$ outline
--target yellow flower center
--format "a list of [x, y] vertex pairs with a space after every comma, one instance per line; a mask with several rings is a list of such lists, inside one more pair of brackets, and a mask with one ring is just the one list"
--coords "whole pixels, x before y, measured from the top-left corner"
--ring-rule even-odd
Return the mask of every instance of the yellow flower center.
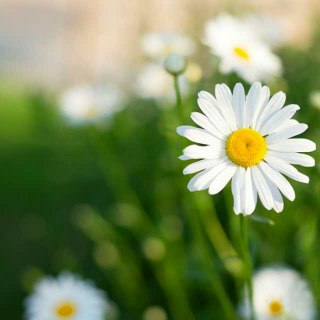
[[241, 58], [245, 60], [249, 60], [249, 58], [250, 58], [248, 53], [247, 52], [247, 51], [240, 47], [235, 47], [234, 49], [234, 53]]
[[282, 304], [278, 301], [273, 301], [269, 306], [269, 310], [272, 316], [278, 316], [282, 315], [283, 308]]
[[75, 305], [69, 302], [64, 302], [57, 306], [56, 310], [56, 314], [61, 318], [69, 318], [73, 316], [76, 312], [76, 308]]
[[250, 128], [245, 129], [240, 129], [232, 133], [228, 138], [226, 144], [226, 152], [230, 160], [236, 164], [245, 168], [247, 168], [258, 164], [264, 157], [266, 153], [267, 149], [267, 145], [262, 135], [258, 132]]

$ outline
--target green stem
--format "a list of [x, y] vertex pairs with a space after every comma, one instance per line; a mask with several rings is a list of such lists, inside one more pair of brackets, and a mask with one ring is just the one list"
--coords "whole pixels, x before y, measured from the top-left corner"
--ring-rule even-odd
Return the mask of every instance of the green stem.
[[250, 316], [250, 320], [254, 320], [255, 319], [254, 314], [253, 293], [252, 273], [253, 273], [252, 263], [250, 257], [249, 245], [248, 238], [247, 223], [246, 218], [242, 215], [240, 215], [240, 224], [241, 234], [243, 249], [243, 255], [244, 261], [246, 268], [245, 267], [246, 273], [246, 278], [248, 289], [249, 298], [251, 311]]
[[[143, 205], [135, 191], [130, 185], [129, 178], [116, 151], [112, 147], [111, 133], [108, 134], [109, 139], [105, 136], [95, 127], [91, 127], [90, 130], [95, 148], [99, 157], [102, 173], [107, 184], [112, 185], [116, 199], [119, 201], [127, 201], [132, 204], [134, 204], [140, 213], [141, 225], [141, 229], [134, 228], [134, 234], [139, 242], [143, 241], [146, 235], [145, 234], [152, 234], [157, 237], [162, 238], [159, 231], [152, 221], [143, 207]], [[160, 283], [166, 297], [174, 319], [188, 319], [193, 320], [195, 319], [189, 304], [188, 298], [185, 293], [185, 288], [175, 268], [171, 268], [171, 274], [175, 275], [175, 286], [169, 286], [168, 284], [173, 282], [172, 280], [166, 279], [166, 281], [162, 281], [154, 265], [152, 264], [156, 277], [161, 280]], [[172, 266], [175, 265], [169, 255], [166, 255], [167, 262]], [[160, 269], [162, 273], [161, 277], [165, 277], [168, 275], [165, 271]], [[108, 164], [112, 163], [112, 171], [108, 165]], [[124, 194], [127, 197], [124, 199]]]
[[182, 103], [181, 93], [179, 83], [179, 75], [175, 75], [174, 78], [174, 85], [176, 96], [176, 102], [179, 114], [180, 122], [182, 124], [183, 124], [185, 120], [183, 108]]
[[[194, 232], [194, 235], [198, 246], [200, 257], [207, 272], [210, 277], [213, 289], [216, 296], [220, 303], [222, 308], [226, 315], [227, 319], [236, 319], [236, 314], [234, 310], [233, 305], [218, 275], [214, 271], [211, 265], [211, 260], [206, 243], [206, 241], [198, 216], [189, 210], [187, 210], [189, 213], [189, 220]], [[185, 120], [179, 83], [178, 79], [178, 75], [174, 75], [174, 86], [176, 94], [176, 100], [177, 108], [179, 112], [180, 123], [183, 124]]]

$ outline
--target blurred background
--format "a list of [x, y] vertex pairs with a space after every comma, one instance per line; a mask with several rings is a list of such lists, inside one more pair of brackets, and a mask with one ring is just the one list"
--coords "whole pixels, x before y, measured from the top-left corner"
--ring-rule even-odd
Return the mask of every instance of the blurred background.
[[[230, 296], [235, 306], [240, 303], [243, 283], [242, 263], [238, 256], [239, 219], [232, 211], [231, 187], [213, 198], [205, 192], [189, 193], [186, 187], [188, 179], [182, 175], [183, 164], [178, 159], [187, 143], [174, 132], [179, 122], [173, 94], [173, 80], [163, 70], [161, 57], [153, 57], [150, 51], [158, 43], [144, 44], [144, 36], [151, 33], [187, 35], [189, 67], [181, 80], [184, 106], [187, 114], [198, 109], [196, 100], [199, 90], [214, 92], [214, 84], [223, 82], [232, 87], [241, 80], [235, 73], [224, 75], [219, 72], [217, 60], [202, 43], [204, 26], [208, 20], [225, 11], [240, 17], [250, 13], [270, 16], [280, 27], [281, 43], [272, 50], [282, 59], [283, 74], [268, 83], [272, 94], [282, 89], [287, 95], [287, 104], [294, 103], [302, 106], [297, 119], [308, 124], [310, 129], [304, 136], [320, 143], [320, 97], [320, 2], [315, 0], [266, 1], [160, 0], [145, 1], [71, 0], [40, 1], [2, 0], [0, 4], [0, 133], [0, 162], [3, 168], [0, 181], [1, 201], [1, 297], [0, 305], [2, 318], [19, 319], [23, 317], [24, 299], [31, 291], [36, 280], [47, 274], [55, 275], [66, 269], [94, 280], [98, 287], [104, 290], [115, 304], [119, 319], [165, 320], [170, 319], [226, 319], [215, 291], [215, 283], [221, 283]], [[319, 308], [320, 302], [319, 210], [320, 199], [319, 153], [315, 151], [316, 167], [300, 170], [312, 178], [309, 185], [292, 182], [297, 194], [295, 202], [285, 201], [285, 209], [280, 215], [264, 210], [260, 204], [255, 214], [273, 221], [273, 225], [250, 220], [250, 240], [255, 269], [273, 263], [284, 263], [300, 271], [308, 281]], [[109, 107], [96, 121], [97, 110], [78, 112], [85, 105], [84, 100]]]

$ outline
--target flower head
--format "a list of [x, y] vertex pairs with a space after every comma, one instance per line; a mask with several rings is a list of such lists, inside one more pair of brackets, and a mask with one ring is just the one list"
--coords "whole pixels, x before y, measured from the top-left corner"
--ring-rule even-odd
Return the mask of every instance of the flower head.
[[175, 76], [176, 75], [178, 75], [184, 72], [186, 68], [187, 64], [187, 62], [185, 58], [181, 55], [175, 52], [171, 52], [167, 57], [164, 63], [164, 66], [167, 72]]
[[173, 52], [178, 53], [183, 56], [188, 56], [193, 54], [196, 50], [196, 46], [193, 40], [186, 36], [178, 33], [158, 33], [154, 32], [145, 35], [142, 39], [141, 43], [141, 47], [144, 54], [148, 57], [152, 59], [159, 60], [163, 59], [169, 54]]
[[198, 105], [204, 114], [196, 112], [191, 114], [192, 120], [202, 128], [183, 126], [177, 128], [177, 133], [200, 145], [191, 145], [184, 150], [184, 155], [180, 157], [181, 160], [202, 159], [187, 166], [184, 170], [184, 174], [190, 174], [198, 172], [189, 182], [188, 189], [194, 191], [209, 189], [209, 194], [216, 194], [222, 190], [232, 178], [232, 191], [234, 199], [234, 210], [236, 214], [251, 215], [255, 209], [258, 195], [265, 208], [279, 212], [283, 210], [284, 203], [281, 193], [291, 201], [295, 199], [295, 193], [291, 185], [283, 175], [300, 182], [309, 183], [309, 178], [297, 170], [292, 164], [309, 167], [314, 166], [315, 162], [313, 158], [300, 152], [310, 152], [316, 150], [316, 145], [311, 140], [291, 138], [304, 132], [308, 126], [290, 118], [300, 109], [298, 105], [289, 105], [284, 108], [285, 96], [284, 92], [279, 92], [270, 98], [270, 89], [256, 82], [251, 87], [246, 97], [242, 84], [238, 83], [234, 88], [233, 94], [226, 84], [217, 85], [215, 90], [216, 98], [208, 92], [203, 91], [199, 93]]
[[74, 86], [63, 93], [60, 99], [60, 105], [62, 113], [74, 124], [80, 124], [98, 122], [110, 116], [115, 112], [120, 110], [122, 100], [120, 92], [112, 85], [100, 86], [81, 85], [77, 86]]
[[26, 299], [26, 315], [28, 320], [46, 320], [44, 319], [57, 320], [65, 319], [72, 320], [86, 320], [90, 319], [101, 320], [105, 319], [105, 315], [109, 308], [109, 304], [104, 293], [101, 291], [95, 288], [91, 282], [82, 280], [81, 278], [70, 273], [65, 272], [59, 275], [57, 279], [49, 278], [42, 279], [36, 286], [34, 292]]
[[267, 81], [276, 76], [279, 76], [281, 72], [281, 63], [279, 58], [273, 54], [266, 43], [262, 41], [259, 33], [247, 23], [233, 17], [227, 14], [222, 14], [205, 25], [205, 32], [204, 43], [210, 48], [212, 53], [221, 59], [220, 68], [220, 72], [226, 74], [234, 71], [245, 80], [250, 83], [261, 80]]
[[[286, 319], [305, 320], [310, 320], [314, 319], [315, 313], [315, 308], [313, 298], [307, 284], [297, 272], [289, 268], [283, 267], [269, 267], [261, 270], [254, 275], [253, 284], [253, 293], [254, 291], [253, 302], [256, 320], [274, 320]], [[250, 315], [249, 300], [247, 298], [241, 310], [246, 320]]]

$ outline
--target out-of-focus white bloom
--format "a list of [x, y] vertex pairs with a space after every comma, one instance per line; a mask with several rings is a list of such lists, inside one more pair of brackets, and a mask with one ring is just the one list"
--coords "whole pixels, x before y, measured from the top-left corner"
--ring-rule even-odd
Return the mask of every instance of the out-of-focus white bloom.
[[190, 126], [179, 126], [176, 133], [199, 145], [192, 144], [183, 150], [182, 160], [201, 160], [190, 164], [184, 169], [183, 174], [191, 174], [198, 173], [188, 182], [188, 188], [191, 192], [204, 190], [208, 189], [211, 195], [218, 194], [232, 179], [231, 186], [234, 202], [234, 210], [236, 214], [251, 215], [254, 211], [259, 197], [264, 207], [268, 210], [274, 209], [278, 213], [283, 210], [284, 202], [281, 193], [291, 201], [296, 197], [292, 186], [282, 174], [302, 183], [309, 183], [309, 177], [298, 171], [292, 164], [310, 167], [315, 165], [315, 160], [310, 156], [301, 152], [313, 152], [316, 148], [315, 143], [307, 139], [293, 138], [307, 130], [308, 126], [292, 119], [293, 116], [300, 107], [292, 104], [284, 107], [286, 95], [282, 92], [277, 92], [270, 100], [270, 89], [266, 86], [262, 87], [260, 83], [256, 82], [251, 87], [246, 96], [242, 83], [237, 83], [232, 92], [225, 84], [216, 84], [215, 97], [208, 92], [202, 91], [199, 94], [198, 104], [203, 113], [195, 112], [191, 114], [192, 120], [202, 128]]
[[120, 91], [112, 85], [106, 85], [93, 86], [87, 85], [81, 85], [72, 87], [63, 93], [60, 98], [60, 107], [62, 112], [71, 122], [75, 124], [92, 123], [99, 122], [113, 115], [117, 111], [121, 110], [122, 106], [121, 105], [123, 101]]
[[[259, 271], [254, 275], [253, 284], [253, 301], [256, 320], [313, 320], [315, 316], [315, 307], [313, 298], [307, 284], [297, 272], [289, 268], [283, 267], [269, 267]], [[250, 315], [250, 308], [248, 299], [247, 298], [241, 309], [241, 312], [245, 319], [249, 319]]]
[[[175, 99], [174, 82], [173, 77], [169, 74], [166, 71], [161, 64], [153, 64], [149, 63], [141, 71], [140, 75], [138, 75], [136, 82], [134, 86], [135, 93], [139, 96], [144, 98], [167, 99], [172, 101]], [[190, 90], [190, 85], [185, 76], [181, 75], [179, 78], [180, 88], [182, 93], [186, 93]]]
[[167, 56], [167, 57], [164, 62], [164, 67], [168, 73], [172, 74], [173, 75], [178, 75], [184, 72], [186, 68], [187, 64], [187, 62], [185, 58], [181, 55], [179, 53], [173, 52]]
[[310, 101], [312, 105], [316, 108], [320, 110], [320, 91], [313, 91], [310, 95]]
[[284, 33], [283, 26], [273, 17], [269, 15], [257, 14], [249, 14], [243, 18], [243, 22], [251, 29], [255, 30], [260, 39], [269, 45], [269, 46], [274, 47], [279, 46], [284, 40]]
[[103, 291], [96, 288], [94, 286], [90, 281], [84, 281], [79, 277], [68, 272], [64, 272], [55, 279], [50, 277], [45, 278], [39, 281], [35, 288], [34, 292], [26, 299], [26, 319], [31, 320], [59, 320], [63, 319], [78, 320], [86, 320], [90, 319], [99, 320], [104, 320], [106, 314], [109, 310], [109, 303]]
[[184, 56], [188, 56], [193, 54], [196, 49], [196, 45], [194, 41], [189, 37], [179, 33], [160, 33], [154, 32], [145, 35], [141, 41], [141, 48], [143, 53], [148, 57], [152, 59], [160, 60], [165, 58], [169, 53], [176, 52]]
[[223, 14], [208, 22], [205, 27], [205, 32], [204, 43], [211, 49], [211, 53], [217, 56], [221, 59], [220, 66], [220, 72], [226, 74], [234, 71], [247, 82], [252, 83], [255, 81], [268, 81], [274, 77], [280, 75], [282, 67], [280, 59], [275, 55], [271, 51], [267, 44], [262, 41], [254, 28], [248, 26], [248, 24], [227, 14]]

